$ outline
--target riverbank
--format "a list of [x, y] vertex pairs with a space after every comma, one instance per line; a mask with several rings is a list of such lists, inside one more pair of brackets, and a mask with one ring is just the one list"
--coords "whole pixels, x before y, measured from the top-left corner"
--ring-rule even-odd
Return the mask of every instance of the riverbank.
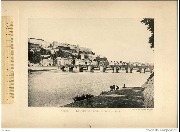
[[144, 88], [140, 87], [126, 87], [128, 88], [123, 88], [119, 90], [115, 90], [111, 92], [107, 92], [103, 93], [98, 96], [93, 97], [89, 99], [84, 100], [71, 103], [64, 106], [64, 107], [68, 107], [85, 108], [144, 108], [144, 99], [143, 92]]
[[106, 92], [102, 92], [99, 96], [93, 97], [89, 99], [84, 100], [71, 103], [64, 106], [65, 107], [71, 107], [90, 108], [154, 108], [154, 73], [152, 73], [147, 80], [142, 86], [143, 87], [133, 87], [123, 88], [119, 90], [110, 91]]
[[28, 71], [47, 71], [54, 70], [58, 70], [58, 67], [56, 66], [43, 66], [45, 67], [41, 66], [30, 66], [29, 68], [28, 66]]

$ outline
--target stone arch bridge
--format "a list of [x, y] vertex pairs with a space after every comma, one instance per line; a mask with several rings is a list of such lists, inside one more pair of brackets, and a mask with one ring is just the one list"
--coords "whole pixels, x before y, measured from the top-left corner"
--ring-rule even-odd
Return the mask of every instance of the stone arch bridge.
[[74, 65], [70, 64], [66, 65], [60, 65], [59, 64], [58, 69], [62, 71], [74, 72], [72, 71], [81, 72], [85, 71], [94, 72], [95, 70], [99, 70], [101, 72], [105, 72], [110, 70], [114, 73], [117, 73], [121, 71], [121, 70], [125, 70], [126, 73], [132, 73], [134, 69], [135, 70], [140, 73], [144, 73], [148, 72], [152, 73], [154, 69], [154, 66], [152, 65], [135, 65], [126, 63], [128, 64], [124, 65], [99, 65], [101, 66], [93, 65]]

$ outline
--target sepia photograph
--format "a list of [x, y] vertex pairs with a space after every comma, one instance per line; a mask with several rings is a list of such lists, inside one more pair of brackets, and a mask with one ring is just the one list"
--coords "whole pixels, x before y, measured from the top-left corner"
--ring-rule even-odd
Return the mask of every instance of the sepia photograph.
[[80, 18], [72, 19], [57, 19], [53, 18], [49, 19], [34, 18], [32, 19], [28, 19], [28, 107], [57, 107], [92, 108], [154, 108], [154, 65], [153, 61], [154, 47], [154, 18], [125, 18], [121, 19], [111, 18], [105, 19], [95, 18], [91, 19], [91, 18], [84, 19]]
[[1, 108], [2, 112], [2, 128], [41, 128], [49, 130], [51, 128], [89, 128], [128, 128], [134, 130], [140, 128], [150, 131], [154, 131], [159, 129], [161, 131], [171, 130], [165, 128], [177, 128], [178, 116], [178, 60], [177, 51], [178, 47], [177, 22], [177, 1], [17, 1], [2, 1], [2, 49], [3, 47], [2, 62], [4, 66], [1, 68], [3, 77], [2, 94], [4, 101]]

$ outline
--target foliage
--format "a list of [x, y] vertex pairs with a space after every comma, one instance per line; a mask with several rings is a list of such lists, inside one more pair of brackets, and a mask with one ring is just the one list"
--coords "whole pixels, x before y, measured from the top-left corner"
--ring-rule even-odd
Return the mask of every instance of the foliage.
[[144, 19], [140, 22], [143, 23], [146, 25], [147, 25], [147, 31], [148, 29], [151, 33], [151, 37], [150, 35], [148, 43], [150, 43], [150, 47], [153, 48], [154, 48], [154, 19], [152, 18], [142, 18]]
[[40, 53], [42, 55], [51, 55], [51, 52], [50, 51], [43, 48], [41, 48]]
[[41, 54], [37, 52], [34, 52], [28, 51], [28, 59], [30, 62], [35, 64], [40, 63], [41, 59]]

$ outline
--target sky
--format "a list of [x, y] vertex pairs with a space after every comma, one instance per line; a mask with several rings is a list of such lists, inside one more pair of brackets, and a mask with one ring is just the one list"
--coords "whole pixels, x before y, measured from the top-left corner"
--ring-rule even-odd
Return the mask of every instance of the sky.
[[140, 22], [143, 18], [137, 19], [131, 19], [109, 18], [105, 19], [87, 18], [72, 18], [60, 19], [54, 18], [48, 19], [32, 18], [34, 19], [29, 19], [28, 24], [28, 37], [31, 38], [43, 39], [46, 41], [51, 42], [55, 41], [60, 42], [65, 42], [71, 44], [78, 45], [81, 47], [85, 47], [89, 48], [98, 55], [102, 55], [108, 58], [108, 60], [117, 61], [143, 62], [149, 63], [153, 63], [153, 49], [150, 48], [150, 44], [148, 42], [150, 35], [150, 31], [148, 31], [146, 26]]

